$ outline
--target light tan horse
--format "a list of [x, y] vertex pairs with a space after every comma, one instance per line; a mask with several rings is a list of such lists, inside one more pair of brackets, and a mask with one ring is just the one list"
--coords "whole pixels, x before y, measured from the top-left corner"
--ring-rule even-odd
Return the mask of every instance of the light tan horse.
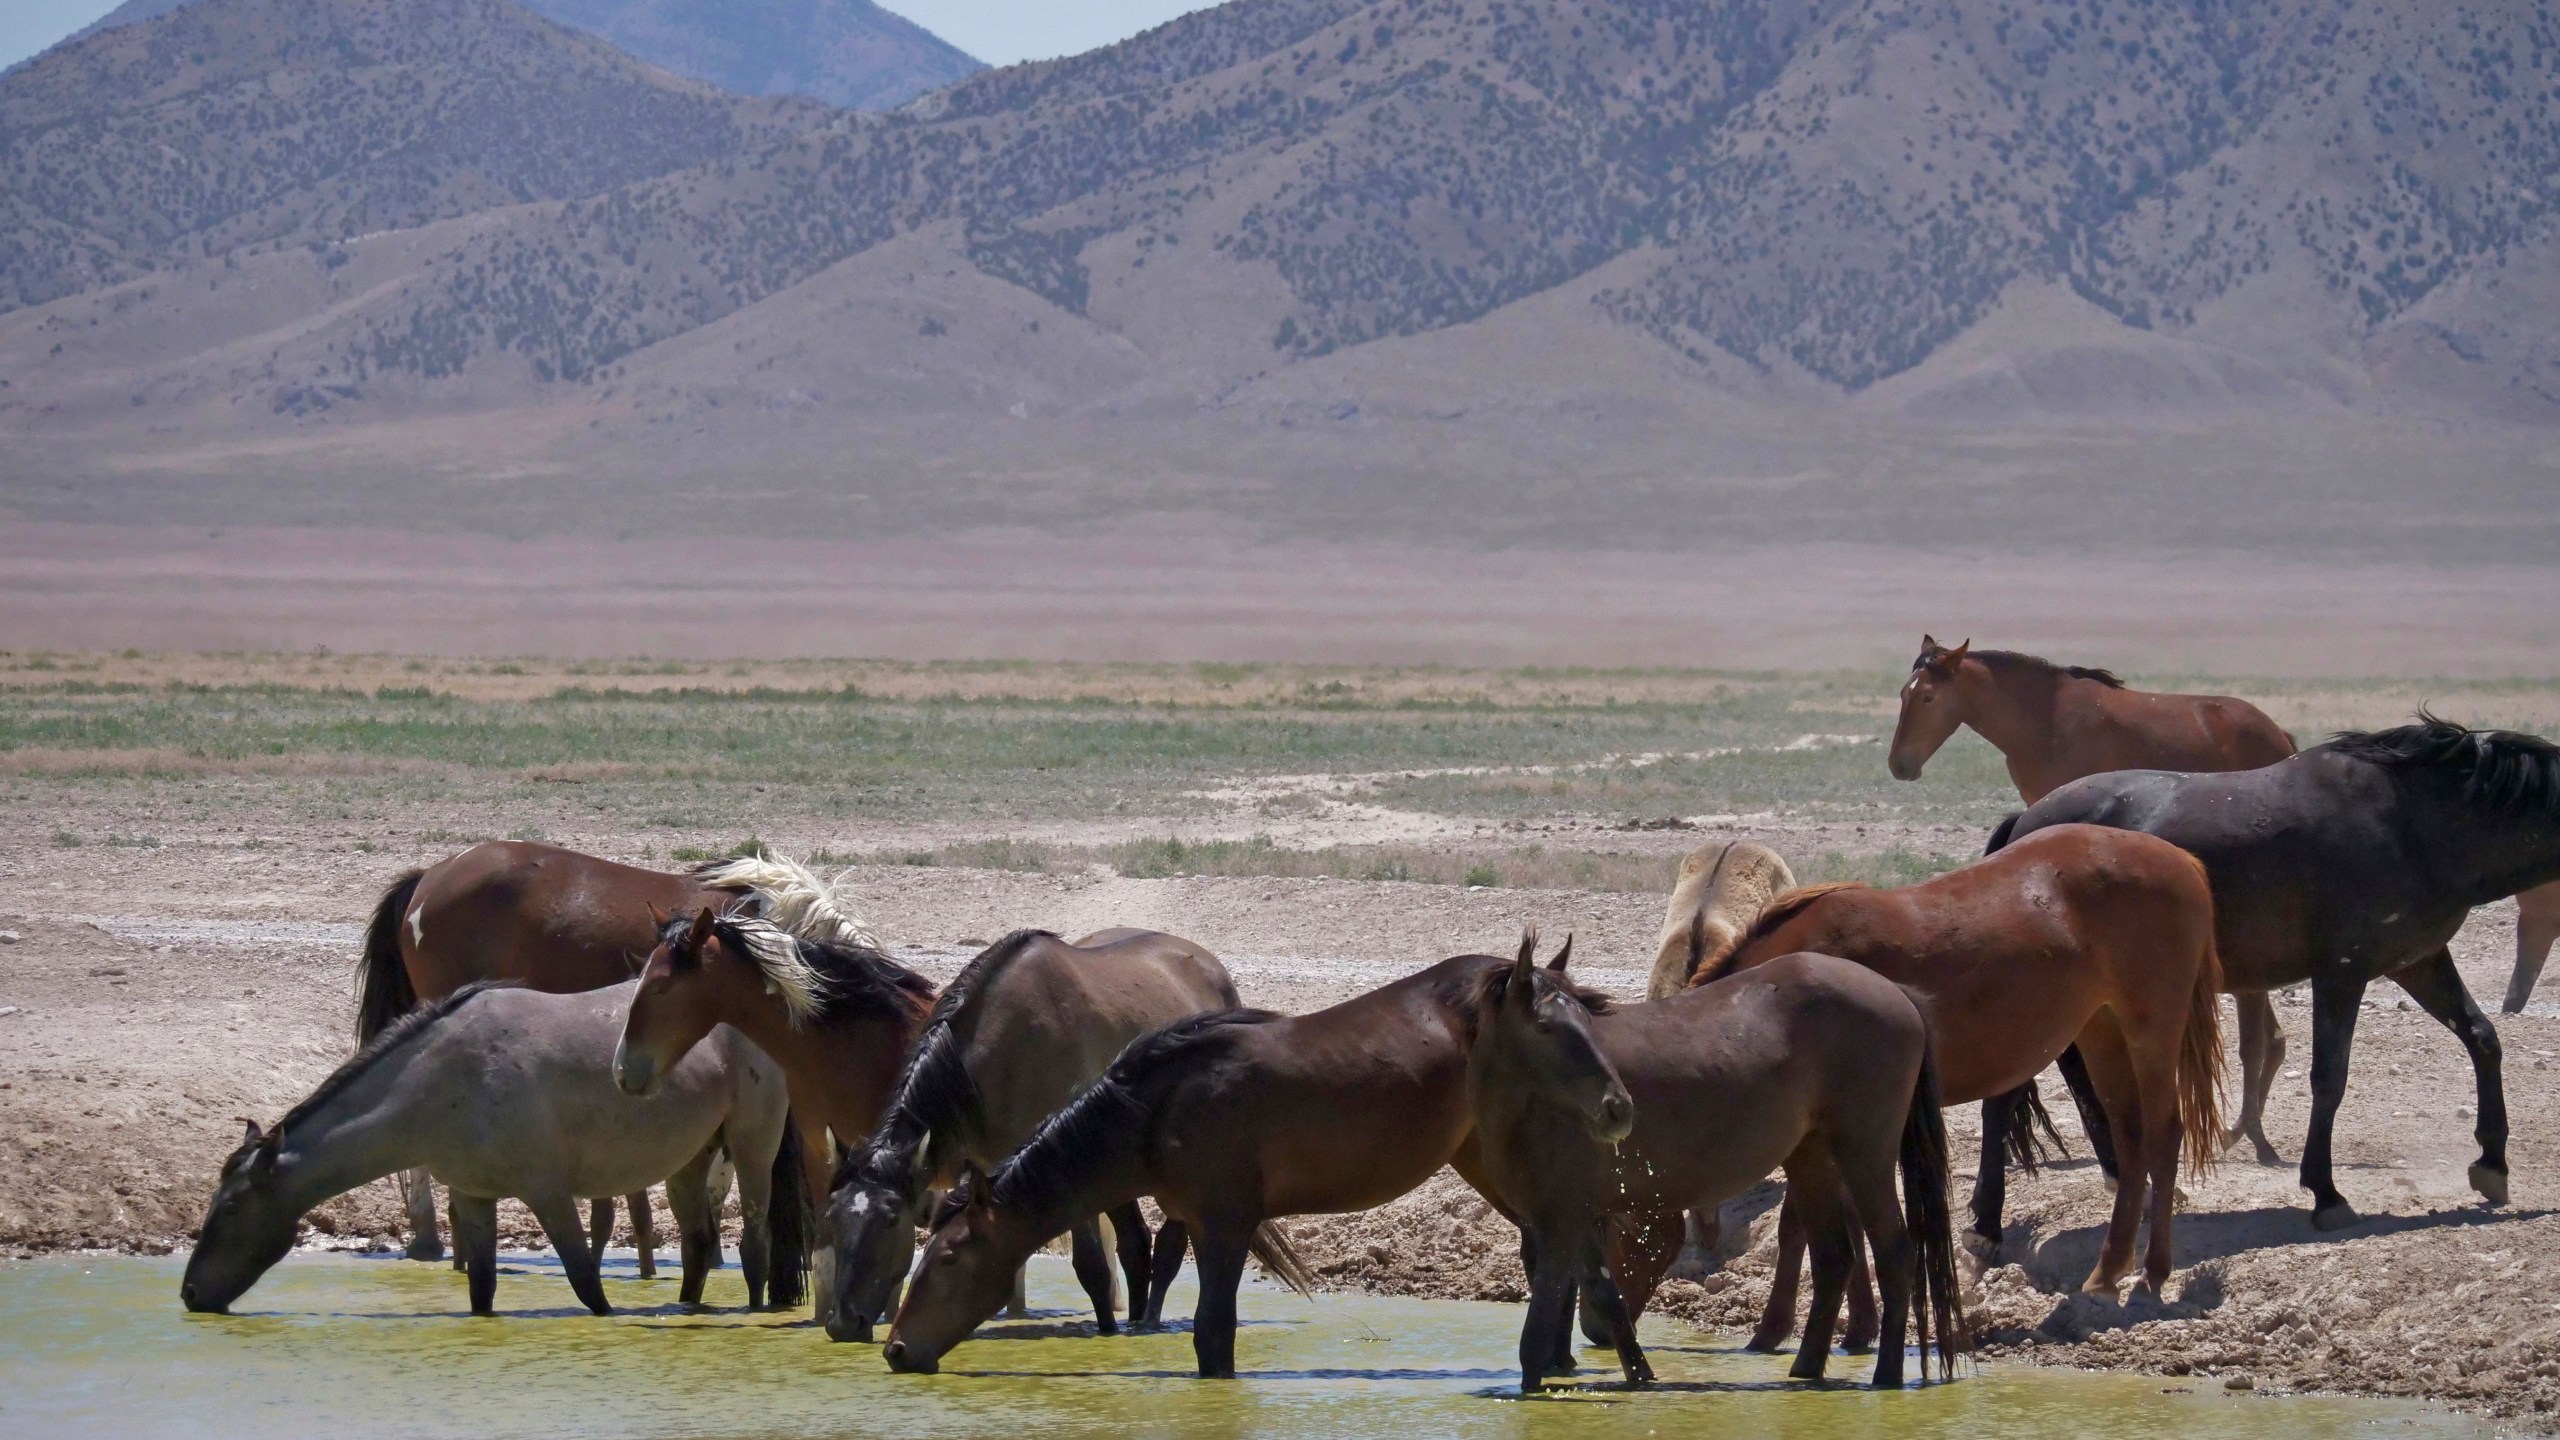
[[1751, 841], [1731, 841], [1698, 847], [1683, 858], [1671, 892], [1648, 981], [1646, 999], [1657, 1000], [1688, 988], [1692, 924], [1702, 927], [1705, 948], [1712, 954], [1730, 950], [1772, 898], [1796, 888], [1797, 882], [1786, 861], [1774, 851]]
[[2515, 897], [2518, 905], [2516, 962], [2501, 1010], [2509, 1015], [2524, 1010], [2556, 940], [2560, 940], [2560, 882], [2523, 891]]

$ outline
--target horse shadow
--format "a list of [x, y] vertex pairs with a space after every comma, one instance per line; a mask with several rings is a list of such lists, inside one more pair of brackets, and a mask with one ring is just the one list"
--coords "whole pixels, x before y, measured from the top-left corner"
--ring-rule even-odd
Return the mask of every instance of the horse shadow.
[[2002, 1259], [2021, 1268], [2034, 1288], [2056, 1295], [2058, 1305], [2032, 1330], [1992, 1337], [2012, 1340], [2036, 1337], [2076, 1341], [2103, 1331], [2126, 1328], [2155, 1319], [2195, 1319], [2218, 1309], [2224, 1301], [2219, 1262], [2248, 1252], [2433, 1230], [2473, 1229], [2537, 1219], [2560, 1211], [2472, 1206], [2411, 1215], [2379, 1213], [2338, 1231], [2315, 1230], [2308, 1211], [2294, 1206], [2268, 1206], [2230, 1211], [2180, 1214], [2173, 1239], [2173, 1267], [2193, 1272], [2174, 1298], [2164, 1299], [2138, 1293], [2130, 1301], [2080, 1294], [2077, 1289], [2094, 1267], [2108, 1228], [2103, 1223], [2039, 1235], [2032, 1221], [2012, 1225], [2003, 1237]]

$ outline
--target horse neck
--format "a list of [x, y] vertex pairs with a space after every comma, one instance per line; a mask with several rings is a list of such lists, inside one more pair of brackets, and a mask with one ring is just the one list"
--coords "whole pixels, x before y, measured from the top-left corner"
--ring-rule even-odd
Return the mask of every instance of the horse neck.
[[872, 1131], [895, 1085], [899, 1070], [924, 1018], [905, 1012], [795, 1025], [778, 998], [756, 994], [743, 1003], [731, 1003], [722, 1018], [782, 1066], [796, 1101], [834, 1132], [840, 1144], [857, 1144]]
[[2437, 784], [2418, 791], [2411, 786], [2412, 850], [2429, 858], [2447, 886], [2468, 905], [2486, 904], [2560, 879], [2560, 814], [2496, 812], [2453, 793], [2451, 785]]
[[410, 1138], [417, 1108], [424, 1099], [411, 1084], [420, 1052], [432, 1037], [384, 1058], [310, 1114], [294, 1120], [281, 1140], [280, 1178], [304, 1209], [417, 1164], [418, 1147]]
[[1983, 677], [1965, 688], [1968, 712], [1964, 721], [2014, 764], [2031, 764], [2048, 758], [2055, 741], [2057, 712], [2067, 677], [2004, 672], [1977, 662], [1966, 669]]

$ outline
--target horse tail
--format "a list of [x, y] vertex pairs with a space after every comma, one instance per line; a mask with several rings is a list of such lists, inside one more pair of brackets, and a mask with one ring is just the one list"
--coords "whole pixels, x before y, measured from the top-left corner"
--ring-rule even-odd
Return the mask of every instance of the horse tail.
[[1257, 1227], [1250, 1242], [1250, 1252], [1266, 1272], [1302, 1296], [1311, 1296], [1314, 1284], [1312, 1273], [1283, 1230], [1276, 1222], [1266, 1221]]
[[2188, 1024], [2184, 1027], [2177, 1067], [2179, 1113], [2186, 1161], [2190, 1174], [2204, 1174], [2218, 1159], [2223, 1131], [2226, 1074], [2221, 1029], [2220, 995], [2224, 981], [2208, 909], [2202, 951], [2191, 991]]
[[1914, 1246], [1918, 1286], [1913, 1309], [1924, 1381], [1927, 1376], [1933, 1326], [1941, 1376], [1951, 1378], [1956, 1357], [1965, 1344], [1964, 1321], [1956, 1271], [1949, 1190], [1948, 1149], [1934, 1049], [1924, 1030], [1921, 1062], [1902, 1133], [1899, 1160], [1904, 1192], [1906, 1228]]
[[1984, 851], [1985, 855], [1995, 854], [2007, 846], [2014, 836], [2015, 828], [2026, 812], [2020, 811], [2008, 815], [1992, 831]]
[[413, 869], [398, 877], [382, 895], [367, 927], [359, 969], [357, 1035], [360, 1045], [370, 1042], [393, 1022], [416, 1007], [418, 998], [399, 949], [399, 928], [424, 870]]
[[816, 1221], [806, 1182], [807, 1160], [797, 1124], [787, 1112], [780, 1144], [772, 1163], [771, 1190], [767, 1207], [769, 1245], [768, 1300], [775, 1309], [798, 1307], [805, 1296], [810, 1269], [811, 1241]]
[[2035, 1082], [2031, 1080], [2005, 1098], [2010, 1108], [2004, 1135], [2008, 1163], [2023, 1172], [2034, 1173], [2045, 1163], [2049, 1155], [2069, 1155], [2069, 1147], [2059, 1134]]

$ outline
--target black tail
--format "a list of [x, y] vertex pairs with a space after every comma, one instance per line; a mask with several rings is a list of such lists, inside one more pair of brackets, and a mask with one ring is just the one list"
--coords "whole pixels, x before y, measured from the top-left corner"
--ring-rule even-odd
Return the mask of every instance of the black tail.
[[423, 870], [411, 870], [395, 880], [382, 896], [367, 927], [359, 970], [357, 1034], [360, 1045], [368, 1043], [396, 1020], [416, 1007], [418, 999], [399, 949], [398, 932]]
[[768, 1216], [769, 1253], [768, 1274], [768, 1302], [775, 1309], [794, 1308], [804, 1301], [810, 1269], [811, 1240], [816, 1221], [806, 1184], [807, 1162], [797, 1125], [786, 1117], [782, 1141], [773, 1161]]
[[2069, 1154], [2068, 1145], [2059, 1134], [2034, 1082], [2030, 1081], [2006, 1097], [2009, 1113], [2004, 1135], [2008, 1163], [2021, 1171], [2034, 1172], [2052, 1156]]
[[1983, 854], [1988, 855], [1997, 853], [2010, 843], [2016, 826], [2025, 812], [2012, 812], [1993, 829]]
[[1951, 1214], [1948, 1196], [1948, 1153], [1933, 1046], [1924, 1043], [1922, 1062], [1903, 1130], [1900, 1152], [1907, 1229], [1914, 1247], [1918, 1282], [1914, 1302], [1923, 1379], [1927, 1378], [1933, 1326], [1941, 1377], [1952, 1377], [1955, 1357], [1965, 1346], [1965, 1332], [1956, 1274]]

